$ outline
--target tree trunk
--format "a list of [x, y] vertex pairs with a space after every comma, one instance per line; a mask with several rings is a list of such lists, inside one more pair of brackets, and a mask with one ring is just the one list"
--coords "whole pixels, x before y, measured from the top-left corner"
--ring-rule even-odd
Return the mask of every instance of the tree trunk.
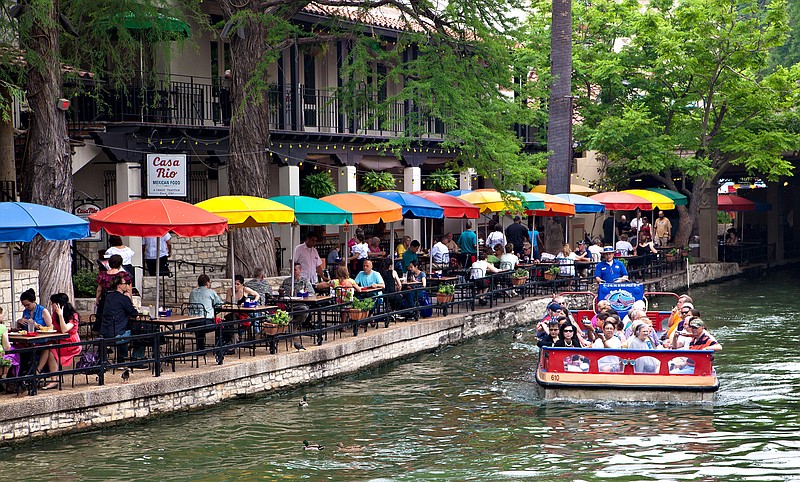
[[[267, 11], [260, 2], [245, 2], [246, 7], [239, 6], [240, 2], [229, 0], [220, 0], [226, 19], [243, 10], [251, 10], [251, 15], [243, 21], [244, 39], [240, 37], [235, 28], [231, 33], [231, 99], [233, 111], [230, 126], [230, 147], [228, 161], [229, 185], [231, 195], [248, 195], [269, 198], [271, 154], [266, 150], [269, 143], [269, 109], [268, 90], [265, 78], [255, 78], [260, 75], [266, 75], [261, 70], [269, 26], [264, 23], [262, 15], [274, 14], [273, 7]], [[251, 274], [254, 268], [263, 267], [268, 277], [278, 275], [274, 238], [271, 227], [236, 229], [234, 238], [236, 258], [235, 271], [244, 275]], [[281, 11], [281, 15], [292, 15], [292, 12]], [[308, 2], [298, 2], [298, 9]]]
[[551, 92], [549, 100], [549, 111], [547, 144], [550, 154], [547, 169], [546, 191], [551, 194], [568, 193], [572, 152], [572, 108], [571, 85], [572, 63], [572, 29], [571, 0], [553, 0], [552, 11], [551, 46]]
[[[31, 54], [37, 56], [40, 62], [28, 62], [27, 82], [27, 97], [31, 112], [31, 118], [26, 155], [23, 161], [21, 196], [23, 200], [70, 211], [73, 187], [71, 158], [68, 148], [65, 114], [57, 109], [56, 102], [61, 96], [61, 69], [57, 54], [59, 50], [57, 24], [58, 0], [44, 6], [35, 14], [30, 33], [21, 46]], [[71, 260], [68, 242], [47, 241], [37, 236], [31, 243], [27, 244], [24, 258], [28, 267], [39, 271], [39, 297], [46, 300], [51, 294], [62, 292], [72, 296]]]
[[[16, 182], [15, 150], [14, 141], [14, 132], [13, 121], [9, 115], [8, 121], [0, 120], [0, 181], [9, 181]], [[11, 105], [12, 101], [7, 88], [0, 88], [0, 96], [8, 100]], [[9, 201], [9, 199], [3, 199], [3, 201]]]
[[553, 217], [546, 217], [544, 223], [544, 252], [550, 253], [555, 255], [561, 251], [565, 241], [564, 234], [564, 225], [561, 217], [557, 218]]
[[692, 193], [689, 197], [689, 202], [688, 206], [677, 206], [679, 217], [679, 224], [674, 239], [674, 245], [682, 247], [687, 246], [690, 238], [695, 230], [698, 222], [701, 202], [703, 193], [711, 184], [710, 180], [697, 179], [692, 187]]

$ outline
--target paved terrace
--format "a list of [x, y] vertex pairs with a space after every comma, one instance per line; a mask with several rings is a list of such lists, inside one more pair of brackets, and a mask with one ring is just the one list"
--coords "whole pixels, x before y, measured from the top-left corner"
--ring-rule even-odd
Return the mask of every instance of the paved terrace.
[[[454, 302], [450, 304], [434, 307], [432, 317], [406, 321], [378, 316], [357, 322], [335, 323], [318, 331], [291, 333], [243, 342], [234, 355], [228, 355], [217, 365], [213, 346], [205, 357], [159, 349], [169, 363], [149, 363], [147, 369], [133, 369], [127, 382], [122, 379], [123, 367], [111, 364], [113, 356], [103, 370], [103, 385], [98, 385], [97, 367], [90, 374], [64, 372], [61, 389], [40, 392], [32, 397], [24, 390], [17, 394], [0, 394], [0, 445], [41, 436], [87, 430], [102, 426], [170, 412], [203, 408], [229, 399], [317, 382], [326, 378], [354, 373], [366, 368], [514, 326], [528, 324], [542, 315], [551, 296], [527, 293], [532, 287], [507, 287], [499, 276], [493, 283], [494, 293], [491, 306], [474, 303], [475, 293], [469, 290], [469, 283], [457, 290]], [[737, 264], [692, 264], [690, 276], [695, 284], [741, 274]], [[686, 273], [677, 271], [646, 283], [651, 291], [680, 290], [686, 281]], [[292, 344], [299, 339], [307, 350], [297, 351]], [[143, 336], [148, 337], [173, 335], [181, 330]], [[188, 339], [193, 339], [195, 334], [185, 331]], [[276, 353], [269, 353], [270, 340]], [[319, 336], [323, 338], [321, 345], [315, 343]], [[97, 340], [83, 342], [90, 345]], [[153, 376], [159, 367], [159, 376]]]

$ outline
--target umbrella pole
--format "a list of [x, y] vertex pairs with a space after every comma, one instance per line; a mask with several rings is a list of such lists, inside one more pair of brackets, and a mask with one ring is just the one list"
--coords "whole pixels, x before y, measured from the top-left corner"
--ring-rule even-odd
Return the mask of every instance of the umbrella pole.
[[158, 313], [160, 310], [160, 255], [161, 251], [160, 249], [161, 237], [157, 237], [156, 248], [157, 248], [156, 265], [156, 296], [155, 319], [158, 319]]
[[612, 211], [611, 213], [613, 221], [612, 241], [612, 248], [615, 248], [616, 238], [616, 220], [615, 213]]
[[11, 296], [10, 294], [11, 312], [11, 321], [15, 327], [16, 321], [15, 287], [14, 264], [12, 243], [7, 243], [7, 247], [9, 251], [10, 269], [11, 281], [10, 279]]
[[231, 288], [231, 302], [236, 305], [235, 280], [235, 251], [233, 227], [229, 225], [228, 236], [228, 240], [230, 248], [231, 256], [230, 271], [231, 269], [231, 279], [232, 283]]
[[290, 295], [291, 297], [295, 296], [295, 281], [294, 258], [294, 228], [293, 224], [290, 228], [290, 247], [291, 253], [290, 262], [291, 284]]
[[395, 234], [393, 222], [391, 223], [390, 224], [390, 244], [389, 248], [391, 253], [391, 269], [394, 270], [395, 262], [395, 253], [394, 246]]

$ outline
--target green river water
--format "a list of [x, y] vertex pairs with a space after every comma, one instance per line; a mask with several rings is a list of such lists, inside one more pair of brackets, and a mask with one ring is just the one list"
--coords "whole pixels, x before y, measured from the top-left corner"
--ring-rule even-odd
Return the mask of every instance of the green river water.
[[[170, 480], [454, 481], [559, 480], [800, 480], [800, 357], [800, 276], [787, 270], [765, 276], [750, 277], [691, 290], [697, 307], [724, 349], [715, 360], [722, 385], [713, 407], [546, 402], [538, 398], [533, 375], [537, 351], [533, 334], [526, 331], [522, 340], [514, 340], [511, 332], [504, 332], [344, 378], [282, 394], [247, 399], [188, 414], [180, 414], [116, 428], [68, 436], [0, 450], [0, 462], [4, 480]], [[364, 447], [360, 453], [345, 453], [336, 449], [336, 442]], [[303, 439], [326, 445], [322, 452], [303, 451]], [[297, 400], [308, 394], [310, 408], [300, 409]]]

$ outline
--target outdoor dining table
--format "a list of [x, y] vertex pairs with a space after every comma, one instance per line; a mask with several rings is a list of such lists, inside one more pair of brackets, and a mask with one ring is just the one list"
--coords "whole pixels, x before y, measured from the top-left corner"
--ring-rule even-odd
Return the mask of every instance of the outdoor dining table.
[[[20, 353], [20, 376], [32, 375], [35, 373], [38, 360], [38, 352], [51, 348], [51, 343], [70, 337], [69, 334], [56, 332], [42, 333], [37, 332], [35, 335], [25, 334], [21, 334], [18, 332], [8, 332], [9, 341], [17, 344], [24, 344], [37, 349], [32, 352], [29, 351]], [[28, 395], [36, 395], [38, 387], [38, 380], [29, 383], [28, 390]]]

